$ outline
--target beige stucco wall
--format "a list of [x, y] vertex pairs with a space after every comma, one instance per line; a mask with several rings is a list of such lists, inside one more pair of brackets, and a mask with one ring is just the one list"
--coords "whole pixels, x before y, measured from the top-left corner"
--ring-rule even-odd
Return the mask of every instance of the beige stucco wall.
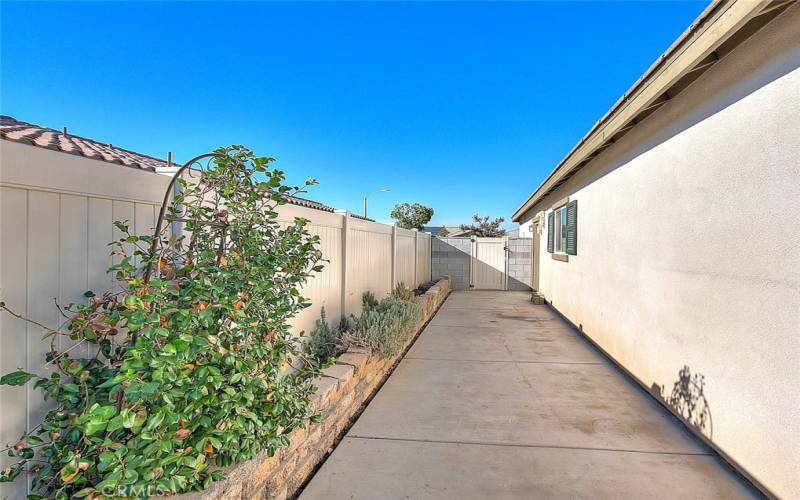
[[708, 410], [704, 423], [693, 417], [697, 430], [764, 487], [784, 498], [800, 498], [800, 219], [800, 5], [795, 5], [717, 64], [679, 96], [656, 112], [523, 217], [526, 222], [564, 196], [578, 200], [578, 254], [565, 262], [553, 260], [546, 250], [546, 237], [541, 238], [541, 292], [561, 312], [645, 385], [668, 400], [682, 368], [687, 367], [691, 376], [704, 377], [703, 398], [695, 391], [694, 399]]

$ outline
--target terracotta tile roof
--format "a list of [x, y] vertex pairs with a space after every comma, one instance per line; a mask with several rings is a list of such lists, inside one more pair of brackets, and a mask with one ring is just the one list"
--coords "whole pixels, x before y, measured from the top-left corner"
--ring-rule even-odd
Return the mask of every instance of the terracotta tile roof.
[[[0, 115], [0, 137], [7, 140], [22, 143], [66, 153], [155, 172], [157, 168], [170, 167], [169, 163], [165, 160], [146, 155], [108, 144], [101, 143], [87, 138], [21, 121], [6, 115]], [[334, 208], [315, 201], [297, 197], [288, 197], [289, 203], [308, 208], [329, 212], [334, 212]], [[373, 221], [353, 214], [352, 217]], [[172, 164], [173, 167], [181, 165]]]
[[367, 217], [362, 216], [357, 214], [351, 213], [351, 217], [358, 219], [367, 221], [371, 222], [375, 222], [375, 220]]
[[17, 120], [10, 116], [0, 115], [0, 137], [7, 140], [24, 143], [57, 151], [146, 170], [153, 171], [157, 168], [169, 166], [167, 161], [108, 144], [101, 143], [94, 140], [44, 127]]
[[[292, 204], [304, 207], [328, 212], [332, 213], [336, 211], [334, 208], [324, 204], [314, 201], [292, 196], [287, 196], [288, 202]], [[350, 217], [358, 219], [372, 222], [376, 222], [372, 219], [351, 212]]]
[[446, 237], [468, 237], [472, 235], [472, 232], [469, 230], [464, 230], [459, 227], [461, 226], [423, 226], [423, 232], [429, 233], [437, 237], [441, 229], [446, 229], [448, 233]]
[[318, 210], [334, 213], [335, 209], [334, 208], [315, 201], [310, 200], [302, 198], [291, 196], [286, 196], [288, 202], [295, 205]]

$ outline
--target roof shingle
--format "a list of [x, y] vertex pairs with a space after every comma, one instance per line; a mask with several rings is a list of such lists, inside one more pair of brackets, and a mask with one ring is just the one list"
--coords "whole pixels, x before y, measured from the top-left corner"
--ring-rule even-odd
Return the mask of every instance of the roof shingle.
[[53, 150], [145, 170], [154, 171], [158, 168], [170, 166], [167, 161], [108, 144], [104, 144], [90, 139], [20, 121], [6, 115], [0, 115], [0, 137], [7, 140], [24, 143]]

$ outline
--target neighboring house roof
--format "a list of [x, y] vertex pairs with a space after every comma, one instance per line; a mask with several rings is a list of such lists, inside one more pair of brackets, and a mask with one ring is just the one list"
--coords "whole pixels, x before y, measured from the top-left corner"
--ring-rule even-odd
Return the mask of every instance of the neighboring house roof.
[[[21, 121], [6, 115], [0, 115], [0, 135], [3, 139], [97, 160], [131, 167], [152, 172], [159, 168], [177, 167], [180, 166], [161, 159], [108, 144], [101, 143], [95, 140]], [[334, 208], [315, 201], [297, 197], [287, 196], [288, 202], [294, 205], [327, 212], [335, 212]], [[372, 221], [362, 216], [351, 214], [355, 218]]]
[[295, 205], [318, 210], [329, 212], [333, 212], [336, 210], [334, 208], [324, 204], [315, 201], [297, 197], [291, 196], [286, 197], [290, 203]]
[[688, 29], [678, 38], [589, 131], [556, 167], [523, 204], [513, 214], [512, 221], [517, 222], [536, 203], [555, 190], [579, 170], [657, 109], [687, 87], [702, 74], [754, 33], [795, 2], [783, 0], [759, 2], [749, 0], [714, 0], [698, 17]]
[[462, 229], [459, 227], [448, 227], [448, 237], [462, 237], [471, 236], [474, 231]]
[[146, 170], [154, 171], [158, 168], [168, 167], [169, 163], [165, 160], [146, 155], [79, 136], [25, 122], [19, 121], [10, 116], [0, 115], [0, 137], [7, 140], [24, 143], [61, 152], [82, 156], [89, 158]]
[[423, 232], [429, 233], [435, 236], [438, 235], [442, 228], [445, 228], [448, 232], [447, 237], [453, 237], [468, 236], [472, 233], [467, 230], [463, 230], [458, 226], [423, 226]]
[[351, 213], [350, 216], [354, 218], [371, 222], [375, 222], [375, 220], [367, 217], [362, 216], [357, 214]]

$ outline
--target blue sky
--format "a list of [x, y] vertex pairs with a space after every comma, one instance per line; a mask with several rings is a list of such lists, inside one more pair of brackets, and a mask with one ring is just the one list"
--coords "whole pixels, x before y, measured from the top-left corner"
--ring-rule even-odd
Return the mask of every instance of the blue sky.
[[420, 202], [435, 208], [432, 224], [459, 224], [475, 212], [508, 218], [572, 146], [707, 5], [699, 2], [423, 3], [76, 3], [2, 3], [1, 112], [22, 120], [56, 128], [67, 126], [74, 133], [163, 158], [169, 150], [180, 160], [222, 145], [241, 143], [261, 154], [274, 157], [293, 183], [315, 176], [321, 183], [307, 196], [336, 207], [361, 211], [363, 193], [381, 188], [391, 188], [370, 198], [370, 216], [385, 222], [395, 202]]

